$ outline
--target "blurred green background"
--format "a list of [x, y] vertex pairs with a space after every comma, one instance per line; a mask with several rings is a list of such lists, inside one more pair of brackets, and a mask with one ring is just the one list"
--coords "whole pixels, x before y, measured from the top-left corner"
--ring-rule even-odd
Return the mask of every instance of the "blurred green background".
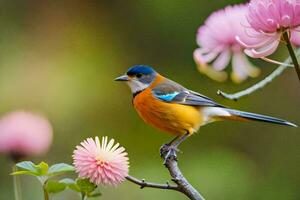
[[[243, 2], [231, 0], [206, 1], [196, 0], [135, 0], [63, 1], [5, 0], [0, 2], [0, 92], [0, 114], [17, 109], [23, 109], [41, 112], [48, 116], [54, 128], [54, 141], [50, 152], [43, 157], [27, 158], [36, 162], [43, 160], [51, 164], [59, 162], [72, 163], [71, 156], [75, 146], [88, 136], [111, 136], [127, 148], [130, 159], [130, 173], [139, 178], [157, 182], [164, 182], [170, 178], [158, 154], [158, 148], [172, 137], [145, 124], [138, 116], [131, 104], [131, 96], [127, 86], [113, 81], [115, 77], [124, 73], [129, 66], [136, 64], [146, 64], [154, 66], [156, 70], [188, 87], [211, 97], [220, 103], [239, 109], [285, 118], [300, 125], [300, 100], [299, 83], [293, 70], [288, 70], [265, 88], [237, 102], [226, 100], [215, 94], [218, 89], [230, 92], [238, 91], [253, 84], [271, 72], [276, 67], [255, 59], [256, 65], [261, 67], [263, 74], [259, 78], [237, 85], [229, 81], [222, 83], [215, 82], [199, 73], [192, 58], [193, 51], [197, 46], [195, 40], [196, 31], [210, 13], [229, 4]], [[257, 199], [300, 200], [300, 138], [299, 129], [260, 123], [218, 122], [204, 127], [181, 146], [183, 153], [179, 155], [179, 164], [186, 177], [209, 200]], [[148, 189], [141, 190], [131, 183], [126, 182], [117, 188], [101, 188], [103, 200], [120, 199], [141, 199], [145, 200], [158, 199], [185, 199], [183, 195], [177, 192]], [[7, 200], [13, 199], [12, 178], [9, 174], [11, 170], [11, 163], [4, 155], [0, 155], [0, 199]], [[24, 200], [42, 199], [42, 191], [37, 180], [32, 177], [21, 176]], [[64, 199], [79, 199], [76, 194], [68, 191], [53, 196], [53, 200]], [[282, 60], [287, 56], [285, 48], [273, 56], [278, 60]]]

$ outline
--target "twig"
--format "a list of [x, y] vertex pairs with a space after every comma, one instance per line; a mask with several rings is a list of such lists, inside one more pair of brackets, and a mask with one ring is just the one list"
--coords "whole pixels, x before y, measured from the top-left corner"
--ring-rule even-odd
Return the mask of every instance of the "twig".
[[153, 188], [162, 189], [166, 189], [175, 190], [179, 191], [179, 187], [174, 185], [170, 185], [169, 183], [163, 184], [154, 183], [150, 182], [147, 182], [143, 179], [141, 180], [129, 175], [126, 178], [127, 180], [140, 186], [141, 189], [148, 187]]
[[167, 168], [168, 169], [173, 181], [178, 185], [179, 191], [189, 197], [189, 199], [194, 200], [204, 200], [204, 199], [200, 194], [187, 180], [182, 173], [178, 166], [177, 160], [175, 157], [171, 157], [167, 159], [165, 165]]
[[171, 185], [167, 182], [166, 184], [162, 184], [147, 182], [143, 179], [141, 180], [136, 178], [129, 175], [125, 178], [129, 181], [140, 186], [141, 189], [148, 187], [151, 188], [161, 189], [170, 190], [174, 190], [180, 192], [184, 194], [191, 200], [204, 200], [204, 199], [200, 194], [187, 180], [182, 173], [178, 166], [177, 160], [175, 157], [171, 157], [167, 159], [166, 160], [165, 165], [169, 172], [172, 178], [172, 180], [177, 184], [175, 185]]
[[285, 31], [282, 36], [286, 43], [286, 45], [288, 49], [290, 56], [294, 65], [295, 70], [297, 74], [299, 80], [300, 82], [300, 67], [296, 56], [290, 40], [288, 31]]
[[[291, 58], [289, 56], [289, 58], [285, 60], [284, 64], [275, 69], [272, 73], [262, 80], [254, 85], [246, 89], [239, 92], [233, 94], [229, 94], [224, 92], [220, 90], [218, 90], [217, 94], [221, 95], [223, 97], [228, 99], [237, 101], [240, 98], [249, 95], [257, 90], [262, 88], [268, 84], [269, 83], [273, 81], [273, 79], [282, 74], [283, 71], [287, 68], [289, 68], [288, 64], [291, 62]], [[300, 55], [300, 49], [298, 49], [296, 53], [297, 57], [298, 56]]]
[[280, 66], [275, 70], [274, 70], [271, 74], [261, 81], [250, 87], [244, 90], [233, 94], [229, 94], [224, 92], [220, 90], [217, 91], [217, 94], [221, 95], [223, 97], [228, 99], [237, 101], [240, 98], [249, 95], [257, 90], [262, 88], [269, 83], [272, 82], [273, 79], [281, 74], [287, 67], [288, 66]]

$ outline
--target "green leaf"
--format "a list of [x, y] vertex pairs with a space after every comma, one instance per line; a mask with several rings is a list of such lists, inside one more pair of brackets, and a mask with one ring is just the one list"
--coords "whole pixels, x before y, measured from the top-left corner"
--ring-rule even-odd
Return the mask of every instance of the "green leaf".
[[93, 192], [93, 193], [88, 195], [88, 197], [97, 197], [103, 195], [99, 192]]
[[62, 191], [65, 190], [66, 186], [66, 184], [64, 183], [59, 182], [54, 180], [51, 180], [47, 181], [45, 188], [46, 188], [46, 190], [50, 193], [57, 193]]
[[28, 175], [39, 176], [41, 175], [41, 171], [39, 167], [30, 161], [22, 161], [24, 162], [20, 162], [16, 164], [17, 167], [23, 170], [16, 171], [10, 174], [13, 175], [23, 175], [21, 174]]
[[47, 174], [48, 170], [49, 167], [47, 163], [43, 162], [42, 162], [37, 165], [36, 166], [37, 170], [38, 169], [40, 173], [40, 175], [44, 175]]
[[62, 179], [58, 182], [65, 183], [67, 185], [76, 184], [75, 180], [74, 180], [70, 178], [65, 178], [63, 179]]
[[72, 184], [67, 186], [72, 190], [77, 192], [81, 192], [80, 188], [75, 184]]
[[11, 175], [26, 175], [39, 176], [39, 173], [34, 172], [30, 171], [17, 171], [10, 174]]
[[77, 186], [79, 187], [80, 191], [87, 195], [87, 196], [93, 192], [97, 187], [96, 185], [92, 183], [87, 179], [77, 179], [76, 182]]
[[34, 172], [38, 172], [38, 170], [35, 164], [30, 161], [22, 161], [24, 162], [20, 162], [16, 164], [17, 167], [23, 169]]
[[48, 171], [48, 176], [55, 176], [60, 175], [67, 172], [71, 172], [75, 170], [73, 166], [68, 164], [62, 163], [58, 163], [60, 164], [55, 164], [50, 167]]
[[67, 178], [60, 180], [59, 182], [66, 184], [70, 189], [75, 191], [77, 192], [81, 192], [79, 187], [78, 187], [76, 183], [73, 179]]
[[48, 164], [44, 162], [42, 162], [37, 165], [30, 161], [24, 161], [19, 163], [18, 163], [15, 165], [19, 168], [23, 169], [23, 170], [12, 173], [12, 175], [17, 175], [24, 174], [37, 176], [41, 176], [47, 174], [48, 168]]

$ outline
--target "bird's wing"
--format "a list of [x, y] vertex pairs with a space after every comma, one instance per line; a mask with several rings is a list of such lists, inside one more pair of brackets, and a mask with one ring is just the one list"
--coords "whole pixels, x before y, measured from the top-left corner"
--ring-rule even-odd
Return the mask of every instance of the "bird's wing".
[[170, 80], [165, 80], [164, 82], [158, 85], [152, 89], [152, 92], [155, 97], [160, 100], [166, 102], [171, 103], [175, 103], [187, 105], [198, 106], [206, 106], [221, 107], [225, 107], [215, 102], [211, 99], [205, 96], [195, 92], [187, 89], [177, 83]]

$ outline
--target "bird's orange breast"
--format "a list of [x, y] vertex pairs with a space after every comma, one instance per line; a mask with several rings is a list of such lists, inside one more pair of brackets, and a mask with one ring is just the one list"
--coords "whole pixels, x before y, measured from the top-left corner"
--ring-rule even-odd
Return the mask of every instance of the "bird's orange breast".
[[191, 134], [199, 129], [199, 126], [203, 123], [203, 118], [200, 112], [198, 107], [173, 103], [169, 103], [161, 101], [155, 98], [150, 90], [154, 87], [150, 87], [145, 90], [137, 95], [133, 100], [133, 104], [138, 113], [143, 120], [147, 123], [157, 128], [169, 133], [176, 135], [182, 135], [188, 132]]

